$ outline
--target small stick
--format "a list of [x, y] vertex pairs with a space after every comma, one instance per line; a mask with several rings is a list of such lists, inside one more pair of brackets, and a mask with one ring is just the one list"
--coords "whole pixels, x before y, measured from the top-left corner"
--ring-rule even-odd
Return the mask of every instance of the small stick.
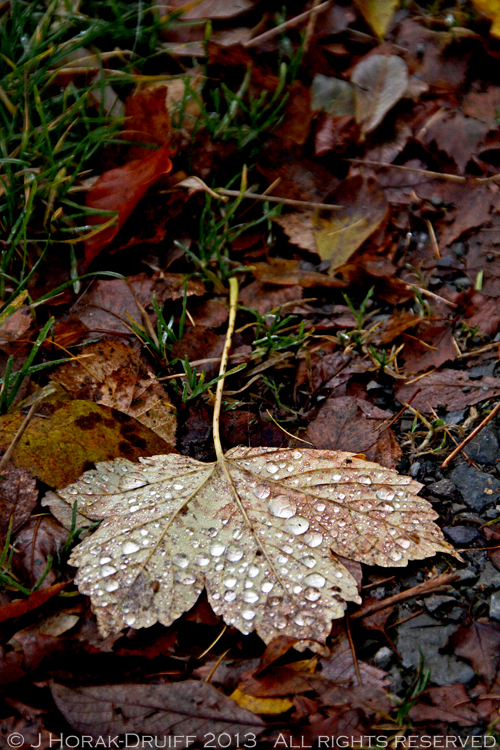
[[249, 191], [243, 192], [221, 188], [217, 188], [215, 192], [224, 196], [237, 197], [241, 196], [245, 198], [263, 201], [278, 203], [285, 205], [314, 209], [319, 209], [334, 210], [342, 208], [344, 206], [338, 205], [284, 198], [265, 194], [260, 194]]
[[7, 450], [0, 461], [0, 474], [10, 459], [17, 445], [21, 439], [42, 399], [37, 399], [32, 405], [10, 444]]
[[478, 184], [486, 184], [500, 180], [500, 173], [487, 177], [480, 178], [468, 177], [443, 173], [417, 168], [383, 162], [378, 162], [354, 158], [344, 159], [350, 162], [372, 167], [376, 168], [393, 169], [417, 173], [435, 179], [442, 179], [448, 181], [459, 183], [465, 183], [470, 179], [471, 182]]
[[345, 620], [346, 630], [349, 643], [353, 659], [353, 663], [356, 676], [359, 686], [362, 686], [363, 684], [358, 661], [350, 628], [349, 614], [346, 610]]
[[314, 33], [317, 17], [317, 9], [319, 5], [321, 0], [314, 0], [313, 5], [311, 11], [312, 11], [307, 25], [304, 40], [303, 48], [305, 53], [308, 51], [309, 45], [312, 37]]
[[430, 592], [449, 585], [458, 579], [459, 573], [454, 573], [442, 574], [430, 580], [426, 581], [411, 588], [382, 600], [377, 601], [363, 605], [360, 609], [355, 612], [350, 614], [350, 619], [360, 619], [400, 602], [413, 597]]
[[500, 400], [492, 410], [472, 432], [461, 442], [443, 462], [440, 468], [446, 468], [451, 462], [462, 450], [483, 428], [487, 423], [491, 421], [496, 414], [500, 411]]
[[327, 9], [331, 5], [330, 0], [327, 1], [302, 13], [275, 27], [244, 43], [243, 47], [248, 48], [255, 46], [272, 38], [281, 33], [281, 32], [298, 24], [309, 17], [312, 13], [317, 14]]

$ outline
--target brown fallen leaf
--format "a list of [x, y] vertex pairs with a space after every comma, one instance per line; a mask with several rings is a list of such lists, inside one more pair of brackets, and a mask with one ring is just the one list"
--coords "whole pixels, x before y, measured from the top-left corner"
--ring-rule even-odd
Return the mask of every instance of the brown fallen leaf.
[[[269, 263], [258, 262], [252, 264], [251, 269], [255, 277], [263, 283], [271, 284], [281, 286], [293, 286], [298, 285], [304, 288], [310, 288], [319, 286], [330, 287], [341, 287], [347, 284], [340, 279], [336, 279], [321, 273], [308, 270], [303, 270], [300, 266], [300, 262], [296, 260], [278, 259], [270, 259]], [[299, 213], [298, 217], [300, 220], [301, 216]]]
[[75, 399], [94, 401], [104, 406], [112, 407], [134, 418], [154, 432], [171, 445], [175, 444], [176, 417], [173, 405], [169, 402], [166, 392], [156, 377], [130, 347], [120, 342], [105, 341], [87, 346], [84, 351], [86, 360], [74, 360], [57, 368], [51, 376], [52, 380], [60, 384]]
[[16, 341], [25, 336], [31, 325], [32, 321], [32, 314], [29, 306], [23, 305], [9, 316], [4, 322], [0, 322], [0, 346], [11, 342]]
[[[85, 241], [85, 267], [89, 265], [92, 261], [117, 234], [138, 203], [144, 196], [148, 189], [152, 185], [164, 174], [169, 172], [173, 166], [169, 158], [169, 147], [165, 145], [148, 155], [131, 161], [121, 167], [104, 172], [88, 192], [86, 196], [86, 207], [103, 211], [117, 211], [116, 223], [100, 230]], [[91, 214], [87, 218], [88, 224], [97, 227], [110, 222], [110, 215]]]
[[457, 348], [449, 325], [436, 325], [428, 328], [420, 334], [410, 335], [404, 334], [403, 339], [405, 346], [400, 356], [404, 363], [404, 374], [424, 372], [432, 367], [438, 368], [446, 362], [454, 361], [458, 354]]
[[500, 633], [497, 625], [486, 621], [473, 621], [469, 626], [460, 627], [452, 637], [452, 642], [455, 654], [468, 660], [479, 675], [485, 677], [490, 686], [494, 680], [500, 663]]
[[500, 395], [500, 379], [491, 376], [487, 376], [478, 381], [471, 378], [467, 372], [457, 370], [444, 369], [430, 373], [410, 384], [398, 383], [395, 387], [395, 395], [399, 402], [403, 404], [411, 401], [412, 407], [428, 414], [439, 406], [445, 406], [448, 412], [458, 411], [487, 399], [493, 398]]
[[330, 273], [347, 263], [354, 253], [375, 231], [387, 217], [389, 208], [385, 195], [373, 178], [365, 178], [359, 175], [345, 179], [328, 197], [327, 202], [343, 207], [333, 211], [321, 210], [315, 213], [313, 220], [314, 235], [319, 254], [322, 260], [330, 260]]
[[416, 705], [410, 710], [409, 717], [418, 724], [422, 722], [426, 728], [429, 722], [446, 722], [447, 725], [454, 724], [465, 727], [480, 723], [483, 716], [476, 706], [472, 703], [465, 687], [461, 682], [448, 686], [436, 686], [428, 688], [422, 695]]
[[395, 468], [399, 462], [402, 452], [391, 428], [379, 431], [384, 422], [393, 416], [391, 412], [384, 411], [364, 400], [349, 396], [342, 396], [335, 398], [330, 398], [323, 402], [316, 418], [309, 423], [306, 433], [306, 438], [311, 441], [316, 448], [335, 450], [345, 450], [365, 454], [369, 460], [377, 462], [390, 468]]
[[[336, 639], [328, 657], [321, 658], [321, 674], [324, 679], [343, 684], [357, 684], [357, 675], [352, 651], [345, 628], [339, 625], [336, 629]], [[370, 686], [382, 690], [390, 686], [390, 678], [387, 673], [370, 664], [363, 661], [358, 661], [359, 672], [364, 686]]]
[[[169, 142], [170, 130], [170, 117], [167, 105], [168, 86], [165, 82], [145, 85], [139, 84], [128, 97], [125, 103], [125, 123], [122, 135], [127, 141], [164, 146]], [[128, 148], [128, 160], [139, 159], [151, 156], [151, 148], [135, 145]]]
[[[136, 302], [146, 309], [154, 324], [154, 313], [150, 307], [153, 293], [160, 307], [168, 300], [182, 299], [184, 294], [185, 278], [184, 274], [165, 273], [151, 277], [143, 272], [127, 279], [98, 279], [81, 297], [72, 310], [72, 319], [76, 318], [91, 333], [109, 333], [132, 334], [131, 322], [141, 325], [143, 324], [141, 312]], [[203, 295], [206, 291], [204, 285], [195, 278], [187, 281], [186, 297]]]
[[68, 531], [51, 516], [42, 516], [44, 517], [33, 518], [25, 525], [14, 539], [14, 547], [16, 551], [13, 557], [13, 570], [21, 580], [29, 580], [30, 586], [34, 586], [46, 572], [44, 580], [40, 585], [40, 589], [48, 589], [55, 581], [56, 577], [53, 569], [47, 570], [49, 559], [57, 560], [58, 556], [68, 537]]
[[487, 125], [481, 121], [472, 117], [467, 117], [457, 112], [443, 114], [445, 115], [437, 119], [434, 117], [432, 123], [422, 129], [423, 134], [418, 140], [432, 152], [440, 151], [445, 153], [447, 157], [453, 160], [457, 166], [460, 174], [463, 174], [468, 163], [472, 157], [477, 155], [480, 146], [492, 125]]
[[[41, 406], [16, 446], [11, 459], [15, 466], [24, 468], [52, 487], [61, 487], [72, 481], [92, 463], [120, 456], [136, 459], [140, 456], [172, 452], [172, 446], [136, 420], [116, 410], [86, 401], [76, 400]], [[0, 448], [6, 450], [26, 416], [19, 412], [0, 416]]]
[[38, 496], [38, 491], [36, 487], [36, 481], [26, 469], [14, 467], [10, 462], [2, 470], [0, 478], [0, 536], [4, 540], [12, 518], [12, 532], [17, 531], [29, 518], [37, 502]]
[[407, 90], [409, 78], [407, 65], [401, 57], [394, 55], [381, 55], [371, 54], [364, 57], [354, 68], [351, 75], [351, 80], [354, 85], [355, 112], [356, 120], [361, 126], [361, 131], [364, 136], [374, 130], [382, 121], [391, 108], [401, 99]]
[[265, 724], [251, 712], [241, 708], [233, 701], [208, 683], [190, 680], [177, 683], [152, 685], [130, 684], [71, 688], [55, 683], [50, 684], [52, 696], [57, 706], [72, 728], [83, 734], [97, 739], [102, 736], [132, 733], [165, 737], [174, 734], [180, 737], [177, 748], [187, 748], [193, 741], [202, 743], [207, 741], [207, 733], [213, 733], [217, 736], [225, 735], [229, 741], [227, 747], [238, 747], [246, 732], [253, 736], [262, 734]]

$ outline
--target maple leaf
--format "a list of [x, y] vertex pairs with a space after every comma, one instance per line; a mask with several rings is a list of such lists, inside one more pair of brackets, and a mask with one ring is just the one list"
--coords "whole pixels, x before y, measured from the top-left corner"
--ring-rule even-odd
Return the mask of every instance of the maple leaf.
[[[348, 601], [360, 602], [356, 581], [336, 555], [377, 566], [405, 566], [410, 559], [422, 559], [439, 551], [457, 555], [433, 522], [437, 515], [428, 502], [416, 495], [422, 485], [353, 453], [323, 450], [236, 447], [223, 455], [218, 432], [218, 417], [222, 396], [222, 384], [216, 391], [214, 432], [217, 460], [209, 464], [176, 454], [141, 458], [139, 465], [124, 459], [99, 464], [73, 484], [44, 498], [55, 515], [67, 524], [69, 510], [77, 500], [78, 525], [102, 518], [99, 529], [74, 549], [69, 562], [79, 568], [76, 580], [81, 592], [89, 595], [103, 635], [128, 627], [148, 627], [158, 622], [167, 626], [193, 606], [204, 587], [214, 611], [246, 635], [255, 629], [266, 643], [278, 635], [294, 636], [316, 649], [330, 632], [332, 620], [342, 616]], [[228, 334], [220, 371], [225, 372], [235, 314], [234, 284]]]

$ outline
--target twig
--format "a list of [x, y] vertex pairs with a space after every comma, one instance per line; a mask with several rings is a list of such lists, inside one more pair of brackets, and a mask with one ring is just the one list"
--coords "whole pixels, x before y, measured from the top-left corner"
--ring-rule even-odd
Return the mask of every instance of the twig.
[[454, 573], [442, 574], [430, 580], [417, 585], [407, 590], [394, 595], [382, 600], [364, 604], [360, 609], [355, 612], [350, 614], [350, 619], [360, 619], [400, 602], [414, 597], [423, 594], [429, 593], [443, 587], [448, 586], [459, 578], [459, 574], [455, 572]]
[[303, 48], [304, 54], [308, 50], [311, 39], [314, 33], [317, 17], [318, 12], [317, 9], [319, 5], [321, 0], [314, 0], [313, 5], [311, 11], [312, 11], [307, 25], [304, 39]]
[[349, 614], [350, 613], [346, 612], [345, 619], [346, 630], [349, 643], [353, 659], [353, 663], [359, 687], [363, 684], [358, 662], [353, 640], [350, 628], [349, 618]]
[[331, 5], [330, 0], [328, 0], [315, 7], [314, 7], [303, 13], [298, 15], [291, 19], [271, 29], [248, 41], [243, 44], [244, 48], [249, 48], [273, 38], [285, 30], [293, 27], [309, 17], [312, 13], [317, 14], [327, 9]]
[[387, 169], [392, 169], [411, 172], [424, 175], [433, 179], [442, 179], [448, 181], [459, 183], [465, 183], [469, 181], [478, 184], [486, 184], [500, 180], [500, 173], [487, 177], [479, 178], [443, 173], [417, 168], [383, 162], [378, 162], [367, 160], [354, 158], [344, 159], [350, 162], [364, 165], [376, 168]]
[[462, 450], [483, 428], [487, 423], [491, 421], [496, 414], [500, 411], [500, 400], [492, 410], [472, 432], [461, 442], [443, 462], [440, 468], [446, 468], [451, 462]]
[[334, 210], [342, 208], [344, 207], [340, 205], [330, 204], [308, 201], [298, 200], [264, 194], [260, 194], [249, 191], [242, 193], [238, 191], [221, 188], [217, 188], [215, 192], [223, 196], [236, 197], [242, 196], [244, 198], [283, 204], [284, 205], [295, 206], [304, 208]]

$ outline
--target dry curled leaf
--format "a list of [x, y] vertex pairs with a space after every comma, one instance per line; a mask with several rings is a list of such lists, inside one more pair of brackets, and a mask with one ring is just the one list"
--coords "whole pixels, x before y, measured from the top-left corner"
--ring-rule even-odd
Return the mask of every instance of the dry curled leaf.
[[404, 567], [410, 559], [421, 559], [440, 551], [456, 555], [432, 520], [437, 516], [428, 502], [416, 495], [421, 486], [411, 479], [352, 454], [334, 451], [236, 447], [213, 463], [203, 463], [181, 455], [164, 455], [140, 459], [140, 465], [121, 459], [100, 464], [66, 489], [48, 495], [44, 501], [62, 521], [68, 523], [68, 511], [77, 500], [79, 516], [77, 525], [103, 518], [100, 528], [74, 550], [69, 562], [80, 568], [76, 580], [82, 593], [89, 594], [103, 635], [128, 627], [149, 627], [158, 621], [167, 626], [192, 606], [205, 586], [212, 609], [245, 634], [256, 630], [266, 643], [279, 634], [316, 641], [308, 644], [317, 650], [330, 631], [332, 619], [342, 617], [347, 601], [360, 601], [355, 579], [331, 552], [372, 565]]

